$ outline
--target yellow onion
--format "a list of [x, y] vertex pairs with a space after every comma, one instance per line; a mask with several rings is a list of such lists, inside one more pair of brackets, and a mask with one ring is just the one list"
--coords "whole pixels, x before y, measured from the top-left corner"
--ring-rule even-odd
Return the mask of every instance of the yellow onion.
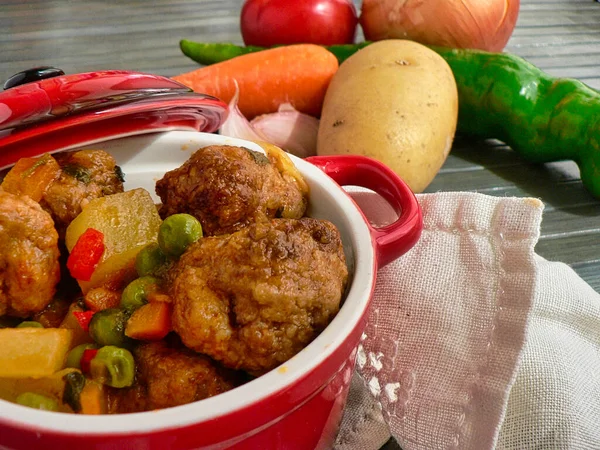
[[520, 0], [363, 0], [360, 21], [366, 40], [373, 41], [394, 38], [414, 40], [423, 44], [457, 48], [470, 48], [496, 52], [504, 49], [514, 29], [517, 20], [520, 4]]

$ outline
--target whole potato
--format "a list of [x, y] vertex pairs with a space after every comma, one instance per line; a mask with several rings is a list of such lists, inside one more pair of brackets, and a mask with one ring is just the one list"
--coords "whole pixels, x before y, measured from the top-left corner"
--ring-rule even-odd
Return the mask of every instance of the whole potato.
[[406, 40], [384, 40], [369, 45], [346, 60], [334, 76], [326, 94], [318, 132], [317, 151], [318, 155], [347, 154], [358, 154], [375, 158], [390, 167], [407, 183], [414, 192], [421, 192], [428, 186], [443, 164], [451, 148], [456, 128], [458, 112], [458, 95], [453, 73], [444, 59], [432, 50], [421, 44]]

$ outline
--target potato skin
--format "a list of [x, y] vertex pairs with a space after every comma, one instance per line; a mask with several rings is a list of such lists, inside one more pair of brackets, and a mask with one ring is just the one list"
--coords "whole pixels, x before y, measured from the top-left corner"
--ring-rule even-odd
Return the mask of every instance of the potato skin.
[[357, 154], [372, 157], [386, 164], [402, 178], [414, 192], [422, 192], [431, 182], [448, 156], [454, 137], [458, 113], [458, 93], [453, 73], [444, 59], [432, 50], [416, 42], [405, 40], [384, 40], [369, 45], [346, 60], [333, 78], [326, 94], [318, 133], [317, 150], [318, 155], [347, 154]]

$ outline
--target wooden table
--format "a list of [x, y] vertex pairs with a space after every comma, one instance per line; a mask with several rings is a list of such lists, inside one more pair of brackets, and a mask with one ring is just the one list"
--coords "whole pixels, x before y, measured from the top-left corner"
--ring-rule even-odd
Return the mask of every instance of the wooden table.
[[[0, 0], [0, 81], [24, 69], [42, 65], [49, 65], [61, 68], [67, 73], [112, 69], [136, 70], [170, 76], [194, 69], [198, 66], [182, 54], [177, 46], [181, 38], [203, 41], [226, 41], [241, 43], [239, 16], [242, 0], [164, 0], [156, 3], [143, 0], [124, 0], [119, 2], [42, 0]], [[600, 293], [600, 202], [587, 193], [580, 182], [578, 168], [571, 162], [536, 165], [527, 163], [507, 147], [497, 142], [479, 142], [458, 138], [446, 163], [427, 191], [475, 191], [497, 196], [530, 196], [540, 198], [546, 205], [537, 252], [547, 259], [566, 262], [596, 290]], [[506, 50], [522, 56], [552, 75], [577, 78], [600, 90], [600, 4], [591, 0], [521, 0], [521, 9], [517, 27]]]

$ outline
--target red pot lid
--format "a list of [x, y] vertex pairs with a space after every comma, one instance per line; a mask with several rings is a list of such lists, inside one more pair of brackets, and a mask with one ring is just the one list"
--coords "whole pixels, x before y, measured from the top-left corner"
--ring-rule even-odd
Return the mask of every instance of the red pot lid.
[[[5, 85], [5, 90], [0, 92], [0, 168], [12, 164], [22, 157], [35, 156], [130, 135], [172, 130], [215, 132], [227, 115], [227, 105], [219, 99], [203, 94], [195, 93], [187, 87], [166, 77], [129, 71], [103, 71], [62, 76], [62, 71], [54, 70], [44, 72], [52, 77], [28, 82], [28, 70], [11, 78]], [[45, 73], [38, 69], [36, 74]]]

